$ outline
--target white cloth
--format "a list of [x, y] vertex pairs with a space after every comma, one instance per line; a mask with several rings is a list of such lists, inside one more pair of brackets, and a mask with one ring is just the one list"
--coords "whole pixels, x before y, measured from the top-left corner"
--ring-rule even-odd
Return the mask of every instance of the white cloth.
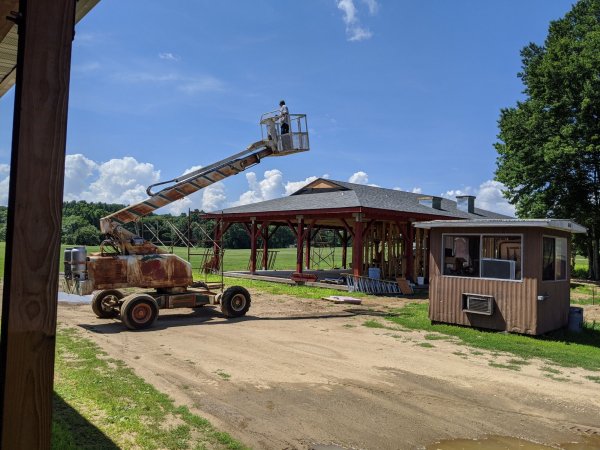
[[278, 122], [281, 123], [285, 123], [289, 124], [289, 113], [288, 108], [285, 104], [280, 106], [279, 111], [279, 115]]

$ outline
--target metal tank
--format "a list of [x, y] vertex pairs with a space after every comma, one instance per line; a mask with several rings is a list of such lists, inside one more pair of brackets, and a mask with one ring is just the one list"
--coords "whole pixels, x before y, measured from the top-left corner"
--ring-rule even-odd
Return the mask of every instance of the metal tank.
[[78, 246], [73, 248], [70, 254], [71, 258], [71, 267], [72, 277], [81, 280], [86, 280], [86, 266], [87, 252], [85, 246]]

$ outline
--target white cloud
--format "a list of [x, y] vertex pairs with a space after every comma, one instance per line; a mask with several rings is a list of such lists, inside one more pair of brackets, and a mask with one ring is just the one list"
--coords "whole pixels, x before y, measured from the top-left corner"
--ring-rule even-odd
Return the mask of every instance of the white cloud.
[[201, 209], [207, 212], [219, 210], [223, 208], [225, 204], [227, 199], [226, 195], [225, 186], [221, 181], [205, 188], [202, 192], [203, 195], [202, 200], [202, 205]]
[[355, 6], [353, 0], [338, 0], [337, 5], [338, 9], [342, 11], [343, 15], [343, 19], [346, 25], [351, 25], [357, 21], [357, 11]]
[[393, 190], [409, 192], [420, 194], [422, 193], [422, 188], [420, 187], [414, 187], [410, 190], [407, 190], [400, 187], [394, 187]]
[[462, 189], [464, 190], [459, 189], [455, 189], [449, 190], [441, 194], [441, 196], [446, 198], [453, 199], [457, 196], [468, 195], [475, 195], [474, 190], [469, 186]]
[[[218, 210], [222, 208], [226, 201], [225, 185], [221, 182], [216, 183], [208, 186], [200, 191], [178, 201], [165, 208], [172, 214], [177, 215], [187, 211], [187, 209], [199, 209], [206, 212]], [[185, 170], [183, 175], [190, 173], [202, 168], [202, 165], [197, 165]]]
[[[134, 157], [124, 157], [120, 159], [112, 159], [98, 165], [93, 174], [96, 178], [88, 187], [77, 196], [77, 192], [65, 192], [65, 196], [74, 195], [80, 199], [89, 201], [113, 203], [131, 204], [139, 202], [147, 198], [146, 187], [160, 180], [160, 170], [155, 170], [152, 164], [138, 162]], [[69, 174], [71, 183], [71, 176], [78, 174]]]
[[368, 39], [372, 37], [372, 33], [370, 30], [363, 28], [359, 26], [354, 26], [353, 28], [352, 26], [348, 39], [350, 41], [360, 41]]
[[465, 195], [472, 195], [476, 196], [475, 204], [477, 208], [511, 216], [515, 216], [515, 207], [509, 203], [502, 193], [505, 188], [503, 184], [497, 181], [491, 180], [487, 180], [480, 185], [477, 189], [468, 186], [461, 189], [453, 189], [441, 194], [444, 197], [454, 200], [456, 196]]
[[504, 198], [502, 193], [505, 187], [502, 183], [492, 180], [488, 180], [481, 184], [477, 196], [476, 205], [480, 208], [493, 211], [502, 214], [513, 216], [515, 215], [515, 207], [509, 203], [506, 198]]
[[89, 186], [91, 181], [91, 177], [97, 173], [98, 169], [98, 164], [81, 154], [75, 154], [73, 155], [66, 155], [65, 166], [64, 193], [64, 200], [67, 201], [80, 199], [83, 193]]
[[285, 187], [285, 195], [288, 196], [317, 179], [318, 177], [314, 176], [310, 176], [303, 180], [299, 181], [290, 181], [286, 182]]
[[367, 6], [371, 15], [375, 15], [378, 11], [379, 9], [379, 5], [377, 2], [377, 0], [362, 0]]
[[264, 178], [258, 182], [256, 174], [257, 173], [251, 172], [246, 173], [246, 178], [249, 186], [249, 190], [245, 192], [239, 197], [238, 201], [232, 203], [233, 206], [238, 206], [272, 199], [280, 196], [284, 193], [283, 184], [283, 175], [281, 171], [277, 169], [264, 171]]
[[368, 174], [362, 171], [359, 171], [350, 176], [348, 181], [351, 183], [360, 184], [368, 184]]
[[[346, 27], [346, 33], [348, 41], [360, 41], [368, 39], [372, 37], [372, 33], [369, 29], [362, 26], [358, 14], [357, 8], [353, 0], [337, 0], [337, 8], [342, 11], [342, 17]], [[377, 13], [379, 6], [376, 0], [363, 0], [363, 2], [367, 7], [369, 11], [369, 14], [373, 15]]]
[[158, 55], [160, 59], [172, 61], [179, 61], [180, 59], [180, 57], [170, 52], [162, 52], [158, 54]]

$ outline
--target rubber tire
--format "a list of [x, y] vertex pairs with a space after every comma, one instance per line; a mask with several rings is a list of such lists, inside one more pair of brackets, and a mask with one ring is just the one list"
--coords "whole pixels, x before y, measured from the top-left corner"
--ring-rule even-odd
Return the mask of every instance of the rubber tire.
[[249, 292], [244, 288], [240, 286], [233, 286], [224, 291], [221, 300], [221, 310], [224, 316], [228, 318], [240, 317], [245, 315], [249, 309], [251, 304], [251, 297]]
[[[150, 294], [133, 294], [124, 298], [124, 301], [121, 307], [121, 320], [126, 327], [132, 330], [140, 330], [148, 328], [152, 326], [156, 320], [158, 316], [159, 307], [155, 299]], [[134, 314], [144, 312], [148, 315], [144, 316], [140, 316], [136, 317]]]
[[109, 296], [113, 296], [120, 300], [124, 297], [123, 293], [117, 290], [110, 289], [106, 290], [98, 291], [93, 294], [91, 305], [93, 311], [97, 317], [104, 319], [114, 318], [118, 316], [119, 313], [117, 309], [112, 309], [108, 312], [103, 306], [103, 301]]

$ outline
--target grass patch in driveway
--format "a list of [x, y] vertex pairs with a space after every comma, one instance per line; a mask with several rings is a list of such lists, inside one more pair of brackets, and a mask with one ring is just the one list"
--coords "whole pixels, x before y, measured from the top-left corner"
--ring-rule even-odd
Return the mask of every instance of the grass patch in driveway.
[[376, 320], [372, 320], [372, 319], [364, 322], [362, 325], [369, 328], [390, 328]]
[[559, 331], [545, 336], [537, 337], [496, 332], [484, 331], [472, 328], [441, 324], [432, 325], [428, 317], [428, 305], [424, 303], [410, 303], [403, 308], [393, 310], [393, 314], [384, 318], [389, 321], [407, 328], [428, 331], [456, 337], [465, 344], [469, 346], [494, 352], [503, 352], [512, 354], [522, 359], [540, 358], [565, 367], [578, 367], [596, 371], [600, 370], [600, 330], [586, 325], [581, 333], [571, 333], [564, 331]]
[[[207, 420], [193, 414], [184, 406], [176, 406], [172, 400], [139, 377], [121, 361], [109, 358], [99, 347], [88, 339], [79, 336], [75, 330], [62, 328], [57, 333], [55, 376], [55, 390], [59, 399], [63, 404], [58, 407], [55, 399], [55, 422], [53, 440], [53, 449], [104, 448], [167, 449], [241, 449], [245, 447], [226, 434], [216, 430]], [[108, 442], [114, 442], [114, 446], [99, 443], [97, 437], [85, 430], [71, 417], [63, 414], [64, 406], [76, 410], [80, 419], [96, 428], [97, 434], [105, 437]]]
[[433, 348], [436, 347], [432, 344], [428, 342], [422, 342], [417, 344], [418, 346], [426, 348]]
[[498, 363], [490, 360], [489, 364], [491, 367], [507, 369], [517, 371], [521, 370], [521, 366], [514, 364], [506, 364]]

